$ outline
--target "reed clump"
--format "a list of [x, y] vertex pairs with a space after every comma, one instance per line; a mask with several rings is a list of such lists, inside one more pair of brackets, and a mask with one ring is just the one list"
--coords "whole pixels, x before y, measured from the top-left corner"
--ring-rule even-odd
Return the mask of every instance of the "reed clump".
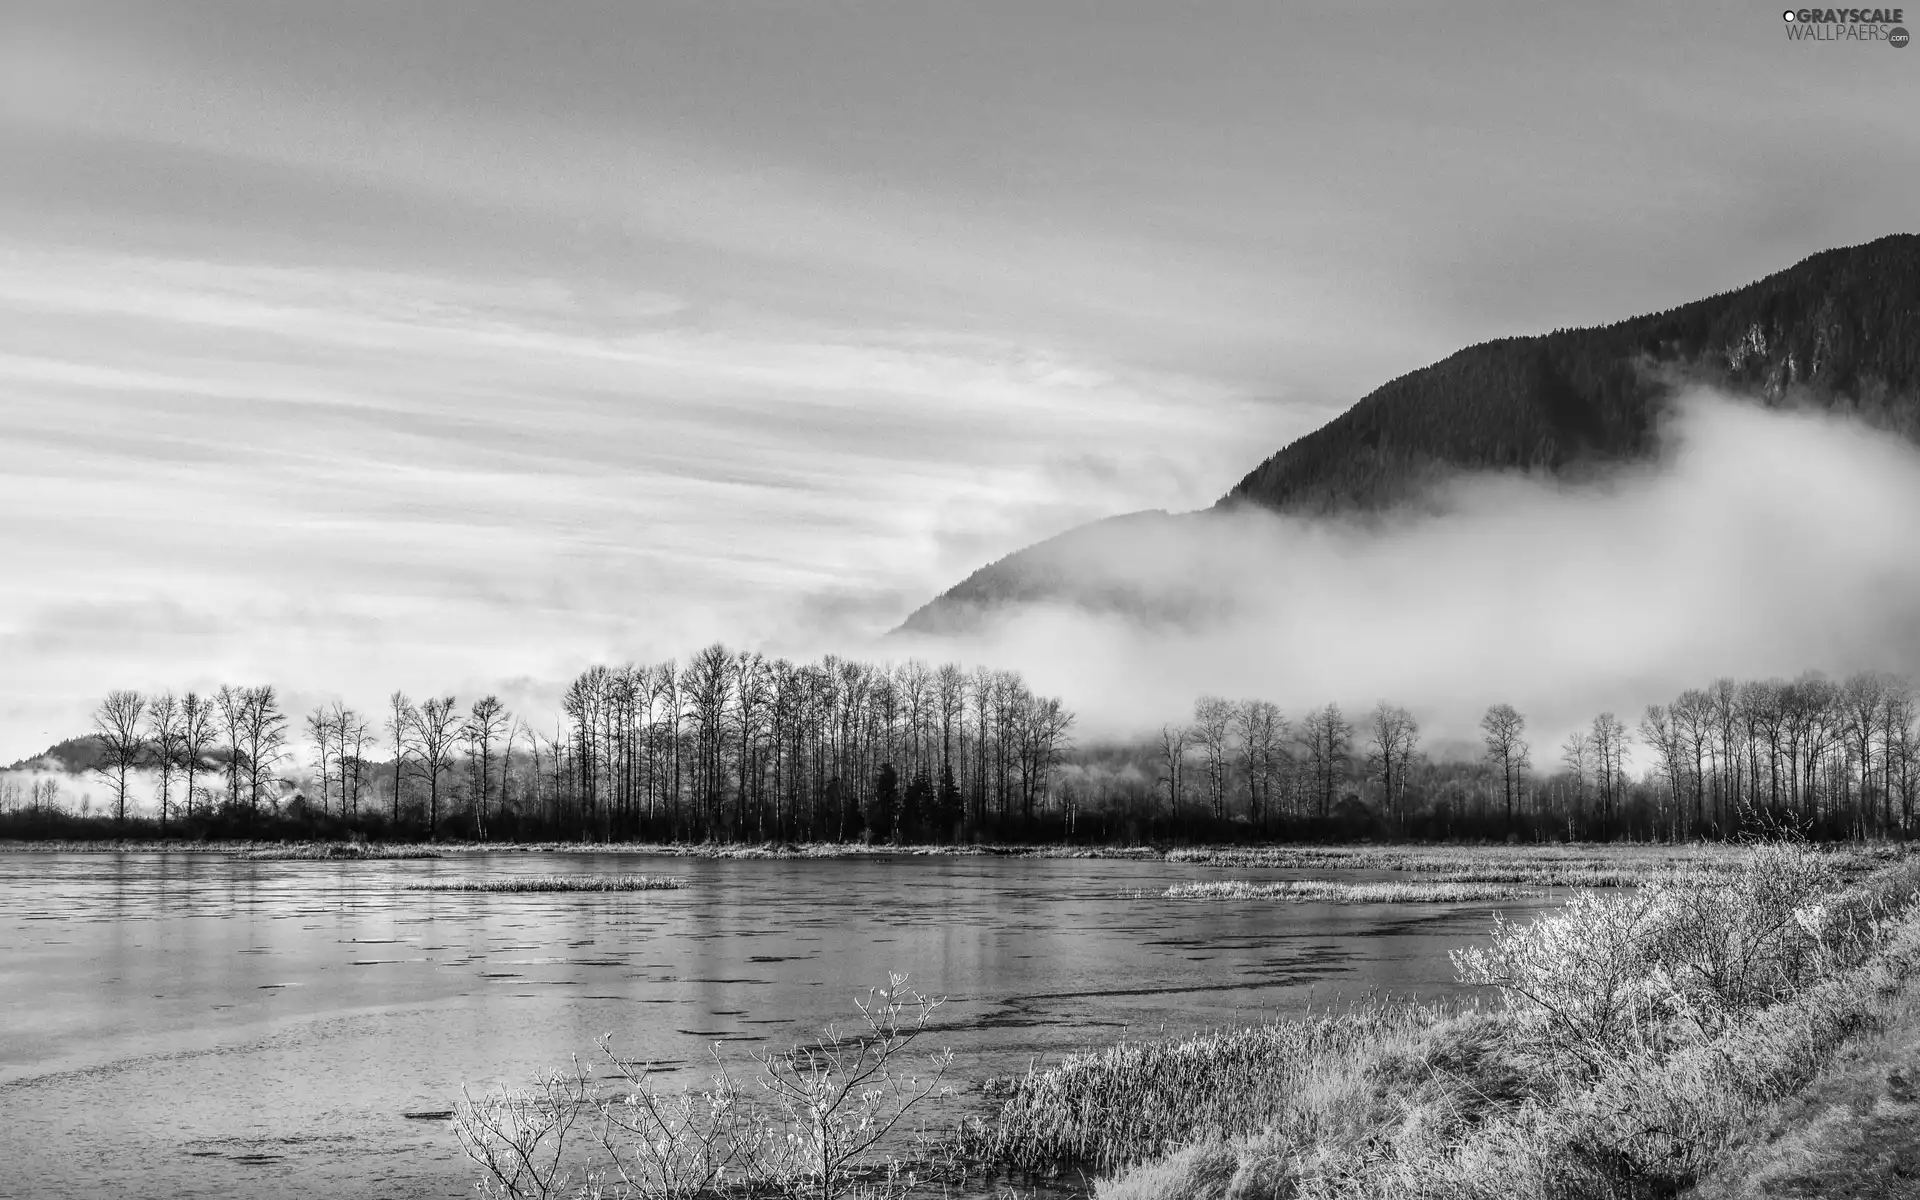
[[1072, 1167], [1110, 1170], [1169, 1154], [1198, 1137], [1248, 1136], [1311, 1106], [1325, 1106], [1329, 1094], [1368, 1085], [1365, 1065], [1375, 1059], [1409, 1055], [1453, 1013], [1441, 1006], [1371, 1003], [1331, 1012], [1172, 1039], [1126, 1042], [1098, 1051], [1073, 1055], [1054, 1067], [988, 1083], [987, 1093], [1003, 1099], [995, 1117], [972, 1124], [962, 1135], [971, 1153], [987, 1161], [1037, 1173]]
[[1437, 883], [1488, 884], [1520, 884], [1543, 888], [1619, 888], [1641, 886], [1657, 875], [1653, 870], [1584, 865], [1578, 866], [1526, 868], [1478, 868], [1458, 869], [1432, 873], [1428, 878]]
[[1168, 899], [1257, 900], [1350, 904], [1371, 903], [1419, 904], [1471, 902], [1535, 897], [1542, 894], [1539, 889], [1504, 883], [1440, 881], [1353, 883], [1319, 880], [1293, 880], [1269, 882], [1232, 880], [1182, 883], [1169, 886], [1159, 896]]
[[637, 892], [682, 889], [686, 884], [679, 878], [638, 875], [613, 876], [597, 875], [548, 875], [502, 879], [435, 881], [407, 884], [406, 890], [428, 892], [497, 893]]
[[344, 843], [299, 843], [280, 846], [265, 846], [239, 851], [234, 857], [256, 861], [310, 861], [409, 860], [433, 859], [444, 857], [440, 851], [417, 845], [387, 845], [348, 842]]

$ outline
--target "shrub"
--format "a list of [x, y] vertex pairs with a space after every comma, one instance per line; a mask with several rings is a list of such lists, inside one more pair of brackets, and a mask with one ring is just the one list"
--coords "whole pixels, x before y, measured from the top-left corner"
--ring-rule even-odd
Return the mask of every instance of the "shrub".
[[608, 1037], [599, 1046], [621, 1088], [613, 1093], [596, 1086], [590, 1071], [575, 1063], [572, 1072], [553, 1075], [531, 1090], [466, 1099], [454, 1116], [462, 1146], [481, 1169], [480, 1191], [497, 1200], [540, 1200], [567, 1195], [603, 1200], [682, 1200], [733, 1193], [817, 1198], [902, 1196], [914, 1185], [911, 1174], [879, 1149], [907, 1114], [939, 1089], [952, 1054], [935, 1056], [929, 1074], [917, 1076], [903, 1070], [907, 1050], [926, 1029], [940, 1001], [908, 988], [905, 975], [892, 975], [887, 989], [874, 989], [856, 1003], [862, 1022], [851, 1034], [831, 1027], [813, 1041], [758, 1055], [758, 1094], [731, 1074], [716, 1053], [717, 1074], [707, 1090], [662, 1094], [647, 1076], [646, 1066], [618, 1057]]
[[1496, 916], [1489, 944], [1452, 954], [1462, 982], [1495, 986], [1542, 1049], [1575, 1059], [1593, 1074], [1624, 1054], [1670, 1049], [1716, 1035], [1734, 1022], [1856, 965], [1880, 946], [1886, 926], [1912, 898], [1915, 870], [1899, 866], [1870, 886], [1840, 890], [1828, 858], [1797, 846], [1776, 845], [1753, 848], [1738, 871], [1713, 875], [1670, 875], [1632, 894], [1602, 898], [1590, 893], [1574, 896], [1560, 912], [1522, 926]]

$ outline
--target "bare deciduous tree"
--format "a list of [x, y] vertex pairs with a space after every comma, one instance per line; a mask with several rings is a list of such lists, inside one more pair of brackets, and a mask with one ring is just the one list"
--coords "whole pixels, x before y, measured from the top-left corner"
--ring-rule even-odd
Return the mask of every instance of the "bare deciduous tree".
[[393, 753], [393, 784], [390, 821], [397, 828], [400, 822], [406, 768], [419, 725], [419, 713], [403, 691], [396, 690], [388, 697], [388, 714], [385, 726]]
[[1165, 772], [1162, 781], [1167, 789], [1169, 811], [1174, 821], [1178, 823], [1183, 787], [1183, 780], [1189, 733], [1185, 726], [1163, 726], [1160, 743], [1161, 751], [1160, 760]]
[[1386, 811], [1396, 823], [1404, 820], [1401, 801], [1407, 769], [1418, 741], [1419, 727], [1411, 713], [1382, 699], [1372, 712], [1370, 766], [1380, 779]]
[[1233, 724], [1234, 708], [1230, 702], [1218, 696], [1202, 696], [1195, 703], [1191, 738], [1201, 752], [1208, 796], [1209, 815], [1217, 822], [1224, 818], [1230, 738]]
[[187, 815], [191, 818], [196, 796], [194, 783], [215, 743], [215, 706], [190, 689], [182, 699], [180, 707], [180, 763], [185, 789], [185, 807]]
[[1262, 700], [1247, 700], [1237, 707], [1244, 776], [1247, 780], [1249, 815], [1256, 825], [1263, 829], [1271, 810], [1274, 786], [1285, 762], [1283, 744], [1287, 730], [1287, 722], [1276, 704]]
[[476, 836], [485, 838], [492, 760], [496, 744], [511, 721], [504, 705], [496, 696], [490, 694], [474, 702], [461, 729], [461, 737], [467, 743], [470, 761], [474, 762], [473, 784], [470, 794]]
[[[327, 809], [330, 779], [329, 764], [336, 738], [332, 713], [325, 706], [317, 706], [308, 713], [305, 719], [306, 733], [316, 748], [316, 759], [319, 770], [319, 806], [323, 814]], [[342, 807], [344, 813], [344, 795]]]
[[1864, 835], [1874, 806], [1875, 755], [1889, 683], [1887, 677], [1878, 672], [1866, 671], [1851, 675], [1839, 689], [1842, 726], [1849, 752], [1859, 776], [1859, 793], [1852, 814], [1858, 835]]
[[1502, 774], [1506, 827], [1510, 832], [1513, 828], [1515, 801], [1525, 768], [1530, 765], [1530, 748], [1524, 737], [1525, 719], [1511, 704], [1500, 703], [1488, 708], [1482, 718], [1481, 727], [1488, 761]]
[[453, 753], [463, 720], [452, 695], [429, 699], [421, 704], [412, 724], [417, 738], [417, 761], [429, 787], [428, 826], [429, 838], [437, 837], [441, 778], [453, 768]]
[[114, 793], [114, 819], [117, 826], [125, 826], [129, 775], [139, 766], [148, 745], [142, 728], [147, 701], [138, 691], [117, 690], [109, 693], [93, 714], [95, 735], [102, 757], [92, 769], [108, 782]]
[[1324, 819], [1330, 816], [1336, 794], [1350, 762], [1353, 727], [1337, 704], [1331, 703], [1309, 712], [1302, 725], [1302, 735], [1313, 777], [1315, 798], [1319, 816]]
[[165, 834], [171, 805], [172, 784], [182, 765], [182, 719], [180, 703], [171, 691], [164, 691], [152, 698], [148, 710], [148, 738], [151, 749], [151, 759], [159, 779], [157, 799], [160, 831]]
[[358, 817], [358, 802], [363, 786], [364, 758], [370, 733], [366, 717], [336, 701], [331, 712], [331, 727], [338, 753], [338, 767], [340, 774], [342, 813], [350, 817]]
[[1593, 771], [1593, 749], [1591, 737], [1585, 731], [1575, 730], [1562, 745], [1561, 761], [1571, 779], [1573, 796], [1567, 812], [1571, 836], [1571, 826], [1578, 822], [1586, 800], [1588, 783]]
[[287, 721], [273, 686], [264, 685], [243, 690], [241, 733], [244, 740], [249, 809], [257, 812], [263, 790], [285, 754]]
[[1612, 833], [1618, 805], [1619, 792], [1624, 780], [1624, 759], [1629, 740], [1626, 728], [1612, 712], [1603, 712], [1596, 717], [1591, 728], [1590, 737], [1601, 805], [1601, 830], [1604, 837]]
[[1680, 808], [1686, 770], [1685, 765], [1686, 755], [1684, 738], [1679, 734], [1679, 727], [1666, 707], [1657, 704], [1648, 706], [1639, 727], [1642, 740], [1659, 755], [1659, 771], [1667, 779], [1670, 802], [1676, 810]]
[[227, 781], [227, 806], [230, 810], [238, 807], [244, 756], [245, 690], [222, 684], [213, 700], [225, 738], [228, 755], [225, 772]]

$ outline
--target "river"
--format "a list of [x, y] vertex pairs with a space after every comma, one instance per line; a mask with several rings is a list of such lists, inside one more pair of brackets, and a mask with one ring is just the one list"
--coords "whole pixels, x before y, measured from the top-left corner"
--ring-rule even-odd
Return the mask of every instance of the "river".
[[[1244, 1023], [1375, 990], [1433, 996], [1453, 990], [1446, 952], [1484, 931], [1491, 905], [1338, 905], [1129, 897], [1189, 879], [1301, 877], [1301, 873], [1115, 860], [931, 856], [753, 860], [567, 853], [457, 854], [421, 861], [251, 861], [218, 854], [0, 854], [0, 1195], [45, 1198], [103, 1196], [417, 1198], [470, 1195], [473, 1175], [448, 1122], [405, 1115], [452, 1109], [462, 1093], [524, 1083], [612, 1033], [623, 1056], [675, 1063], [690, 1082], [712, 1045], [738, 1064], [760, 1043], [781, 1044], [854, 1014], [853, 996], [898, 970], [946, 1001], [924, 1046], [953, 1049], [959, 1084], [1127, 1037]], [[684, 889], [630, 893], [470, 894], [407, 891], [409, 883], [555, 873], [675, 875]], [[1381, 879], [1388, 873], [1312, 872], [1318, 878]], [[1509, 913], [1547, 902], [1504, 902]]]

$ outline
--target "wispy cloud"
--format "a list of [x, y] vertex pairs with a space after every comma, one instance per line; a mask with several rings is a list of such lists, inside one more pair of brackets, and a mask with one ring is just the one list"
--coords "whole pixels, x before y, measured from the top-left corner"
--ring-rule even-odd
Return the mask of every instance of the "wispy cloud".
[[[1903, 151], [1905, 64], [1835, 55], [1784, 62], [1767, 13], [1678, 22], [1670, 7], [1399, 6], [1363, 23], [1334, 6], [1226, 5], [1197, 20], [1154, 3], [1067, 6], [468, 5], [457, 22], [409, 5], [34, 4], [0, 13], [0, 555], [1, 747], [67, 735], [103, 688], [275, 677], [346, 695], [563, 677], [586, 658], [675, 653], [712, 636], [799, 644], [868, 634], [985, 561], [1083, 520], [1134, 509], [1204, 505], [1265, 456], [1382, 381], [1472, 340], [1677, 303], [1908, 218], [1920, 163]], [[1838, 124], [1811, 96], [1845, 96]]]
[[8, 415], [0, 450], [17, 468], [0, 478], [1, 556], [32, 567], [0, 583], [0, 627], [23, 699], [6, 719], [9, 740], [33, 742], [29, 711], [74, 724], [106, 686], [207, 683], [218, 677], [297, 679], [357, 696], [575, 669], [585, 658], [676, 654], [706, 638], [799, 638], [799, 611], [824, 620], [806, 636], [868, 636], [997, 547], [1032, 539], [1130, 503], [1203, 505], [1245, 452], [1235, 433], [1257, 418], [1244, 398], [1203, 380], [1116, 370], [1034, 347], [930, 330], [835, 329], [782, 318], [689, 317], [670, 295], [587, 296], [551, 281], [508, 282], [342, 269], [266, 267], [12, 246], [0, 248], [0, 316], [15, 334], [0, 364]]

